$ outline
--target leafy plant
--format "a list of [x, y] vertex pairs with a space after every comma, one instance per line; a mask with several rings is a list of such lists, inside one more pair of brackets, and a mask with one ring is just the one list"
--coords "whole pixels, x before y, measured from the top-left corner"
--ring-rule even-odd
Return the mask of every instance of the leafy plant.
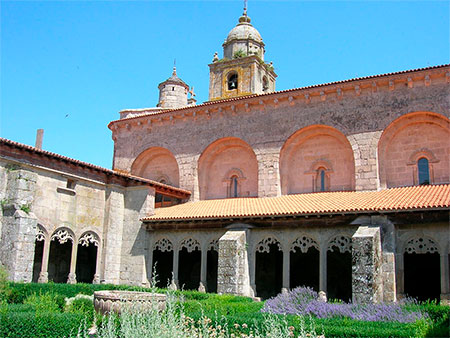
[[233, 59], [234, 57], [235, 59], [238, 58], [246, 57], [247, 55], [244, 51], [240, 49], [240, 50], [235, 51], [233, 55]]
[[51, 293], [40, 293], [39, 295], [35, 294], [30, 295], [25, 299], [24, 304], [27, 304], [31, 305], [36, 313], [51, 312], [60, 312], [64, 305], [65, 304], [64, 297]]
[[31, 212], [31, 204], [23, 204], [25, 205], [21, 205], [20, 209], [28, 214]]

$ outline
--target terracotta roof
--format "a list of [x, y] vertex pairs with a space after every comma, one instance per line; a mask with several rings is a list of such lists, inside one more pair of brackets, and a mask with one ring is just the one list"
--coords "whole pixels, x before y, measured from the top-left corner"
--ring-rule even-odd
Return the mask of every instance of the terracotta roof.
[[450, 66], [450, 64], [443, 64], [445, 65], [440, 65], [395, 72], [375, 75], [344, 80], [296, 88], [262, 94], [254, 94], [213, 101], [208, 101], [198, 105], [192, 106], [187, 106], [179, 108], [167, 110], [160, 112], [150, 112], [150, 113], [111, 121], [108, 125], [109, 129], [113, 123], [126, 121], [152, 115], [166, 114], [178, 111], [182, 111], [190, 109], [198, 108], [200, 109], [204, 107], [218, 104], [244, 100], [251, 98], [271, 96], [305, 90], [333, 85], [342, 84], [357, 81], [379, 78], [389, 76], [411, 73], [441, 68], [445, 68]]
[[450, 205], [450, 184], [434, 185], [394, 188], [378, 191], [356, 192], [325, 192], [288, 195], [270, 198], [235, 198], [216, 200], [206, 200], [195, 202], [190, 202], [170, 207], [156, 209], [154, 215], [141, 220], [145, 222], [160, 221], [178, 221], [227, 218], [243, 218], [283, 216], [354, 213], [399, 211], [406, 210], [439, 209], [448, 209]]
[[168, 192], [172, 191], [178, 195], [182, 195], [185, 197], [189, 197], [191, 194], [191, 192], [186, 190], [174, 187], [151, 180], [143, 178], [126, 173], [116, 171], [85, 162], [74, 159], [51, 152], [40, 149], [27, 145], [3, 138], [0, 138], [0, 148], [6, 146], [14, 147], [40, 155], [43, 155], [55, 159], [63, 161], [88, 169], [92, 169], [109, 175], [113, 175], [135, 181], [155, 187], [158, 190], [167, 190]]

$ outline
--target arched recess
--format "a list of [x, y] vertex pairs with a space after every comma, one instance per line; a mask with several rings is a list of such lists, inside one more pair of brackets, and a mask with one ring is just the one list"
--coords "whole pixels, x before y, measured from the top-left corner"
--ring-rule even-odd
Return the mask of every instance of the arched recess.
[[71, 261], [72, 247], [76, 238], [73, 232], [67, 228], [63, 227], [55, 230], [51, 237], [50, 249], [49, 252], [48, 275], [48, 280], [58, 283], [65, 283], [68, 279], [69, 274], [70, 270]]
[[172, 242], [166, 238], [162, 238], [154, 243], [153, 248], [152, 276], [156, 276], [157, 281], [156, 286], [160, 288], [166, 288], [170, 283], [172, 279], [173, 271], [173, 254], [174, 256], [173, 246]]
[[348, 302], [352, 300], [352, 241], [351, 237], [344, 235], [337, 235], [328, 242], [327, 249], [327, 290], [329, 299], [339, 299]]
[[440, 250], [436, 241], [426, 236], [416, 236], [406, 241], [403, 249], [404, 269], [404, 291], [407, 296], [415, 298], [421, 301], [430, 300], [440, 300], [441, 286], [440, 281], [441, 277], [440, 264]]
[[178, 274], [179, 284], [182, 289], [191, 290], [197, 290], [199, 286], [200, 282], [201, 256], [201, 246], [199, 242], [195, 239], [191, 238], [185, 238], [180, 244], [179, 257], [179, 261]]
[[231, 197], [255, 197], [258, 193], [258, 165], [255, 153], [251, 147], [244, 141], [238, 138], [232, 137], [217, 140], [208, 146], [203, 152], [199, 159], [198, 169], [199, 173], [199, 181], [200, 199], [215, 199]]
[[302, 193], [320, 191], [331, 191], [354, 190], [355, 182], [355, 169], [354, 158], [352, 148], [348, 140], [343, 133], [332, 127], [321, 125], [312, 125], [299, 130], [289, 137], [283, 146], [280, 155], [280, 168], [281, 186], [282, 194], [287, 194]]
[[76, 266], [76, 274], [77, 282], [84, 283], [93, 283], [95, 277], [97, 266], [98, 255], [98, 251], [100, 243], [100, 238], [95, 232], [91, 231], [87, 231], [81, 235], [78, 241], [77, 255]]
[[255, 276], [256, 292], [259, 298], [267, 299], [276, 295], [281, 292], [283, 271], [283, 254], [282, 247], [279, 240], [273, 236], [269, 236], [260, 241], [256, 246], [255, 253]]
[[40, 273], [42, 269], [43, 257], [43, 256], [45, 241], [48, 241], [48, 233], [45, 228], [41, 224], [37, 224], [37, 231], [35, 239], [35, 251], [34, 256], [33, 271], [32, 282], [38, 282]]
[[179, 187], [179, 168], [175, 157], [168, 149], [160, 147], [151, 147], [139, 154], [133, 163], [131, 169], [131, 174], [141, 177], [150, 179], [170, 185], [177, 187]]
[[419, 184], [418, 161], [422, 158], [427, 159], [429, 166], [429, 183], [433, 184], [446, 183], [450, 182], [449, 157], [450, 148], [449, 144], [450, 134], [450, 122], [448, 118], [440, 114], [429, 112], [413, 112], [402, 116], [393, 121], [384, 131], [378, 143], [378, 153], [380, 184], [382, 188], [417, 185]]
[[290, 288], [294, 288], [300, 286], [305, 286], [310, 287], [319, 292], [319, 273], [320, 261], [319, 244], [313, 239], [306, 235], [304, 235], [296, 238], [291, 244], [289, 252], [290, 256]]

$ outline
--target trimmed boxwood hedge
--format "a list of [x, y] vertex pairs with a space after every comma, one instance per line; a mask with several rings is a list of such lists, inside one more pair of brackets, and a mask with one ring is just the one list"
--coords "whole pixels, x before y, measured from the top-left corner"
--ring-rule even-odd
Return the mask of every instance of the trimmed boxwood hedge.
[[76, 335], [80, 327], [84, 322], [84, 317], [82, 314], [74, 313], [68, 313], [48, 312], [44, 313], [26, 312], [8, 312], [5, 314], [0, 315], [0, 337], [15, 338], [62, 338]]

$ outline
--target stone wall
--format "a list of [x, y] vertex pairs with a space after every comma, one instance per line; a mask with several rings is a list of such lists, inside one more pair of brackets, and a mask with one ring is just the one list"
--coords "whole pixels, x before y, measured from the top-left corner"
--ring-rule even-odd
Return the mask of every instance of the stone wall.
[[[180, 187], [193, 191], [192, 200], [198, 199], [200, 169], [197, 162], [207, 147], [222, 138], [237, 138], [248, 144], [256, 154], [273, 154], [271, 163], [258, 163], [258, 197], [279, 195], [283, 193], [279, 187], [282, 179], [277, 172], [283, 171], [279, 158], [283, 147], [290, 137], [304, 128], [316, 125], [330, 127], [345, 136], [350, 144], [353, 157], [354, 175], [351, 189], [362, 190], [374, 190], [384, 186], [380, 181], [383, 171], [380, 167], [386, 163], [381, 161], [377, 152], [378, 140], [385, 129], [401, 116], [415, 112], [431, 112], [445, 121], [450, 112], [450, 104], [448, 100], [448, 82], [444, 68], [414, 73], [409, 76], [405, 74], [390, 75], [370, 80], [361, 80], [340, 85], [329, 85], [321, 87], [248, 98], [222, 103], [204, 105], [161, 114], [117, 121], [110, 125], [115, 143], [115, 157], [114, 164], [116, 168], [129, 171], [135, 158], [145, 150], [152, 147], [162, 147], [170, 150], [178, 161], [180, 173]], [[442, 178], [440, 167], [435, 171], [441, 183], [449, 178]], [[339, 182], [336, 178], [341, 174], [336, 172], [330, 175], [331, 182]], [[439, 159], [438, 166], [443, 166], [446, 161], [446, 155]], [[347, 189], [348, 183], [339, 183], [337, 189]], [[351, 160], [345, 160], [343, 164], [348, 167], [352, 166]], [[413, 146], [421, 150], [420, 144], [416, 142]], [[424, 81], [425, 74], [431, 81]], [[182, 177], [188, 170], [190, 175]], [[411, 184], [403, 181], [398, 184]]]
[[40, 277], [40, 281], [47, 282], [47, 273], [50, 243], [62, 239], [53, 236], [62, 229], [72, 244], [72, 255], [69, 278], [72, 283], [76, 281], [75, 271], [78, 243], [88, 234], [92, 234], [92, 239], [98, 241], [96, 281], [104, 280], [113, 283], [141, 284], [146, 282], [145, 257], [148, 243], [147, 233], [141, 229], [140, 218], [153, 213], [155, 189], [145, 185], [124, 187], [76, 175], [66, 172], [35, 166], [15, 160], [1, 160], [0, 165], [1, 184], [0, 191], [2, 204], [0, 262], [6, 266], [13, 281], [32, 281], [35, 243], [38, 238], [44, 241], [44, 251]]

